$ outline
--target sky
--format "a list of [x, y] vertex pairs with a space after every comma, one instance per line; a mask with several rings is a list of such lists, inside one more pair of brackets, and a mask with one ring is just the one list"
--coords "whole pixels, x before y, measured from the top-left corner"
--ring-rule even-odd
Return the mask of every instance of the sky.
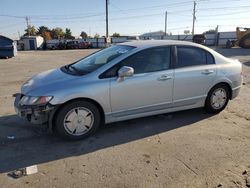
[[[73, 0], [69, 1], [63, 0], [44, 0], [40, 1], [34, 0], [0, 0], [0, 34], [14, 39], [18, 39], [19, 35], [23, 35], [26, 28], [26, 22], [25, 17], [28, 17], [29, 23], [37, 28], [43, 25], [51, 28], [60, 27], [64, 29], [70, 28], [74, 36], [79, 36], [81, 31], [85, 31], [88, 35], [93, 36], [97, 33], [104, 37], [106, 31], [105, 26], [105, 0]], [[152, 0], [148, 1], [144, 0], [109, 0], [109, 34], [111, 35], [116, 32], [122, 35], [128, 35], [137, 36], [147, 32], [164, 31], [165, 27], [165, 13], [167, 10], [167, 32], [174, 34], [183, 34], [185, 30], [192, 31], [192, 17], [194, 2], [193, 0]], [[235, 31], [237, 26], [244, 27], [250, 27], [250, 0], [196, 0], [196, 10], [195, 33], [198, 34], [210, 29], [214, 29], [218, 25], [220, 31]]]

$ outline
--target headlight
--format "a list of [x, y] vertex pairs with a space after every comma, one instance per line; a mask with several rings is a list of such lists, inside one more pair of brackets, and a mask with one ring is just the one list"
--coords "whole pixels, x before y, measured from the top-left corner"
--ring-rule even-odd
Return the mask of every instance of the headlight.
[[37, 97], [29, 96], [23, 96], [20, 101], [20, 105], [42, 105], [47, 103], [52, 100], [53, 97], [51, 96], [41, 96]]

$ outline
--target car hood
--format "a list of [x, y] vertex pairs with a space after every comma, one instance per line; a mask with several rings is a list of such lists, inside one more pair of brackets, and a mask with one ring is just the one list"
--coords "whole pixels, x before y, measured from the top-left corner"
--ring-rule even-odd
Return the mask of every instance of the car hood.
[[21, 89], [21, 93], [25, 95], [28, 95], [29, 92], [33, 91], [38, 88], [45, 87], [56, 87], [56, 84], [59, 83], [64, 82], [68, 80], [75, 79], [76, 77], [77, 76], [70, 75], [63, 72], [62, 72], [60, 68], [55, 68], [57, 69], [52, 69], [38, 74], [33, 77], [25, 82], [22, 87]]

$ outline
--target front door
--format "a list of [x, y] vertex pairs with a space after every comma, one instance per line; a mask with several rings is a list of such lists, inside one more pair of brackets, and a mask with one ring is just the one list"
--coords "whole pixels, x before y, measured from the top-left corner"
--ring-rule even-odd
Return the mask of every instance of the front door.
[[135, 54], [122, 61], [119, 65], [119, 67], [125, 66], [129, 66], [134, 68], [134, 75], [131, 77], [126, 77], [124, 81], [118, 82], [117, 77], [111, 78], [110, 89], [110, 98], [113, 117], [114, 116], [118, 117], [130, 115], [134, 115], [151, 111], [166, 109], [172, 105], [172, 96], [173, 82], [174, 78], [173, 71], [170, 67], [170, 56], [171, 52], [170, 47], [158, 47], [156, 48], [146, 49]]

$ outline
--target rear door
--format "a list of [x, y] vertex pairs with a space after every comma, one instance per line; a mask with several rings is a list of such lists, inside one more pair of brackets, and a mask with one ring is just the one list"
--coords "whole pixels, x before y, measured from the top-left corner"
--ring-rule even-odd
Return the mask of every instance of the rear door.
[[213, 56], [208, 52], [202, 49], [197, 47], [187, 46], [176, 46], [176, 55], [175, 76], [174, 83], [173, 100], [174, 106], [181, 106], [192, 105], [205, 99], [206, 96], [209, 89], [212, 85], [213, 81], [215, 78], [217, 69], [215, 63]]

